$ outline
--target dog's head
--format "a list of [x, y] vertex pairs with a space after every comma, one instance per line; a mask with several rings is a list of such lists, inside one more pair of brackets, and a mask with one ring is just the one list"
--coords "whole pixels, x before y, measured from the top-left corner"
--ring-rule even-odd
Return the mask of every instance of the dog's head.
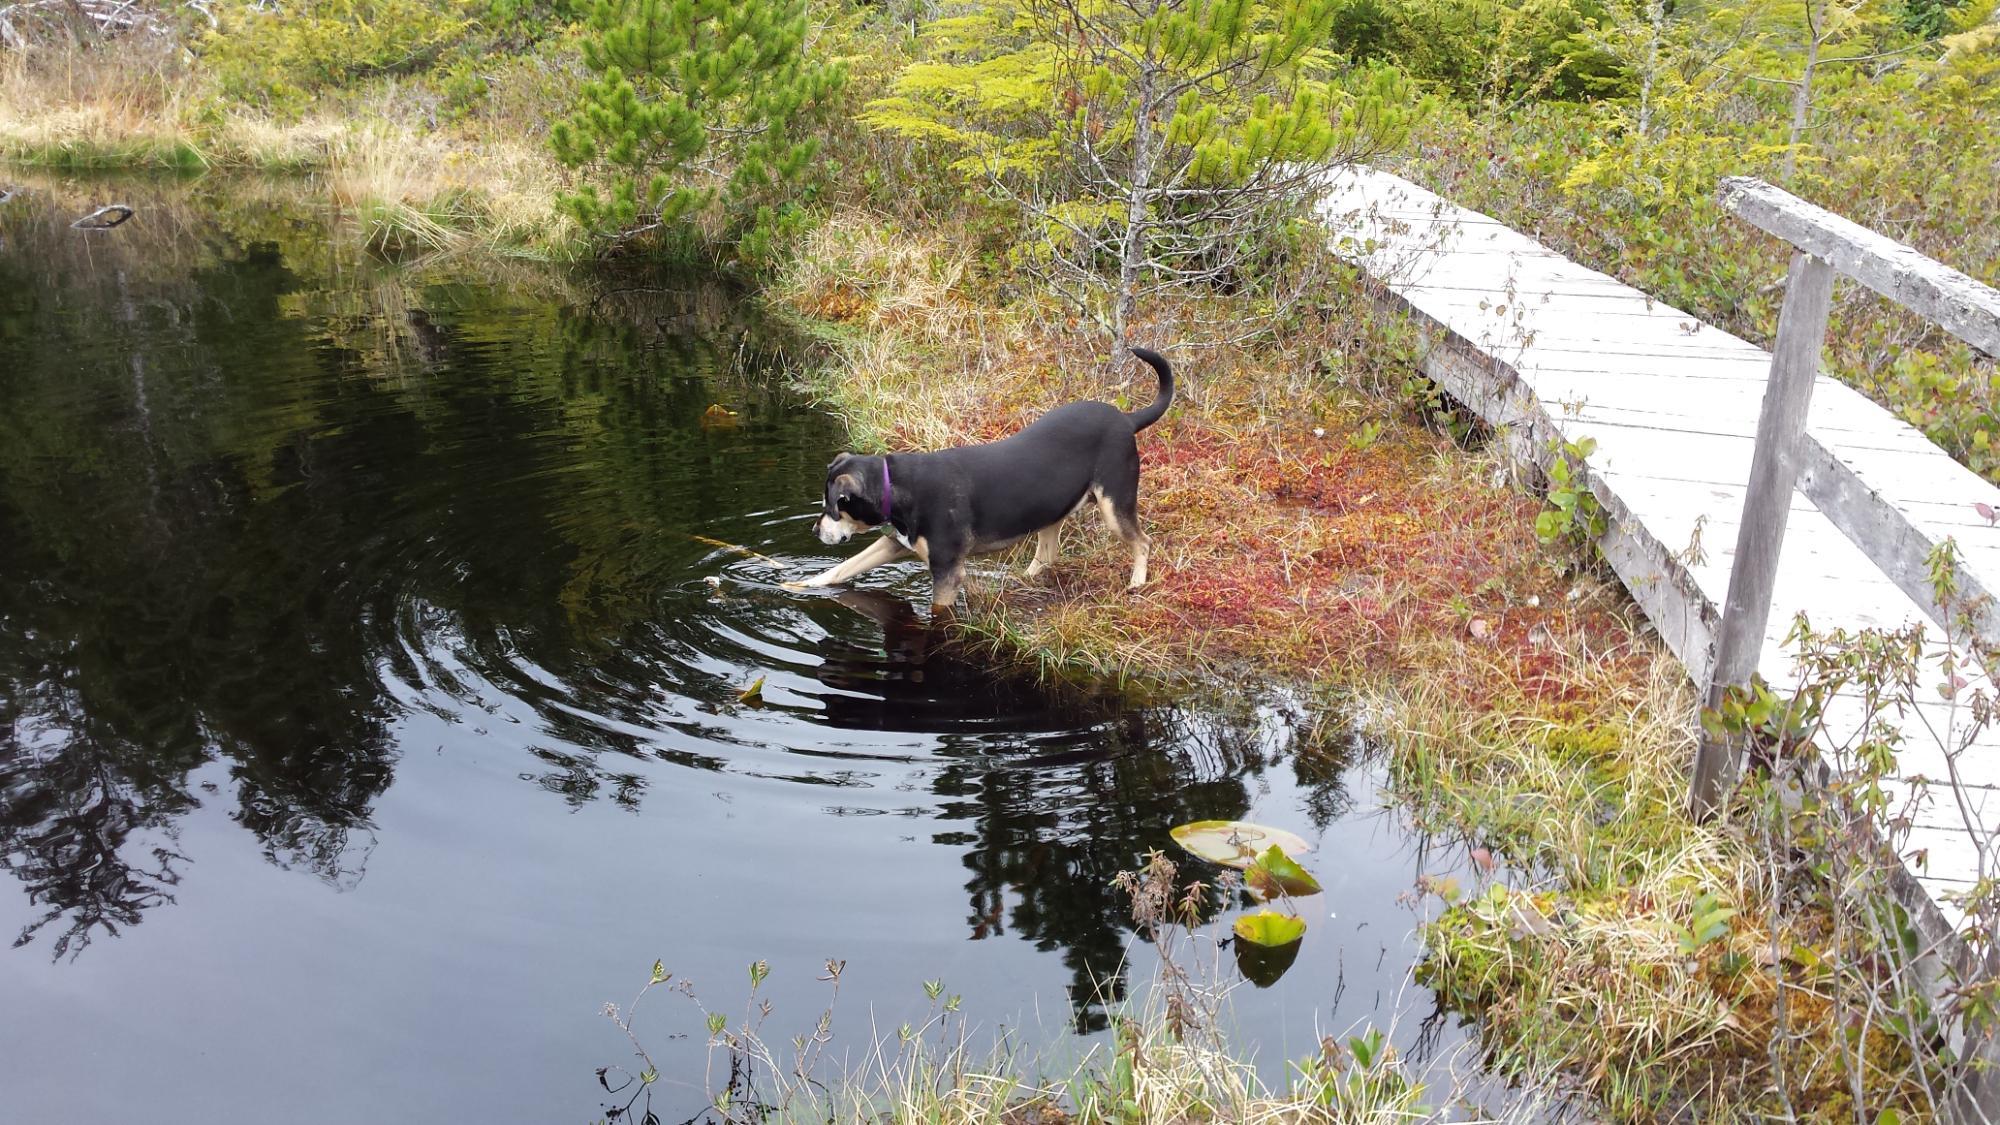
[[823, 544], [836, 545], [885, 522], [879, 500], [882, 490], [880, 459], [843, 453], [829, 465], [825, 482], [822, 513], [816, 524], [816, 532]]

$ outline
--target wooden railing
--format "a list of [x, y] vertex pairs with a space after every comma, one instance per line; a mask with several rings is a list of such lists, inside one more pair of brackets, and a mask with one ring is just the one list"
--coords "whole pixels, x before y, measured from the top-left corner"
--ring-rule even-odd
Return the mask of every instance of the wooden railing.
[[[1947, 609], [1937, 604], [1927, 563], [1940, 541], [1858, 477], [1851, 466], [1807, 431], [1806, 421], [1828, 320], [1835, 274], [1847, 276], [1915, 312], [1988, 355], [2000, 357], [2000, 291], [1760, 180], [1739, 177], [1723, 180], [1717, 196], [1727, 211], [1794, 246], [1756, 443], [1706, 704], [1717, 708], [1727, 690], [1750, 682], [1763, 647], [1792, 492], [1798, 488], [1934, 621], [1947, 625]], [[1704, 736], [1697, 753], [1690, 793], [1690, 809], [1698, 819], [1711, 814], [1733, 783], [1739, 756], [1728, 740]], [[1970, 610], [1975, 638], [2000, 648], [2000, 616], [1984, 575], [1962, 567], [1957, 576], [1957, 596]]]

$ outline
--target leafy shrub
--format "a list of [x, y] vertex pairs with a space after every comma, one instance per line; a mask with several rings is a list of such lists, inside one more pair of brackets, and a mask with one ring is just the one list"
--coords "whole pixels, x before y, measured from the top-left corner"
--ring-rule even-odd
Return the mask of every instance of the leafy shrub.
[[591, 5], [583, 0], [477, 0], [479, 22], [492, 38], [492, 48], [518, 52], [557, 35], [586, 19]]
[[428, 68], [474, 29], [479, 8], [472, 0], [316, 0], [269, 11], [245, 2], [216, 8], [217, 27], [200, 41], [200, 51], [226, 96], [279, 111], [298, 111], [314, 92], [370, 76], [414, 73]]
[[1577, 100], [1623, 93], [1630, 87], [1625, 68], [1593, 33], [1607, 10], [1598, 0], [1341, 0], [1334, 19], [1332, 45], [1354, 58], [1388, 60], [1419, 79], [1461, 100], [1493, 103], [1540, 98]]
[[491, 91], [486, 67], [479, 59], [460, 57], [437, 69], [434, 82], [448, 113], [455, 118], [469, 115], [481, 105]]
[[1573, 441], [1555, 443], [1551, 449], [1547, 469], [1549, 484], [1545, 506], [1535, 520], [1535, 532], [1544, 544], [1567, 544], [1575, 553], [1578, 560], [1593, 560], [1596, 556], [1598, 542], [1608, 529], [1606, 517], [1588, 480], [1587, 459], [1596, 449], [1595, 439], [1581, 437]]
[[[1570, 255], [1739, 336], [1768, 345], [1775, 331], [1790, 247], [1721, 211], [1712, 194], [1723, 175], [1785, 179], [1793, 80], [1804, 65], [1799, 29], [1774, 21], [1748, 32], [1699, 22], [1670, 26], [1643, 115], [1637, 96], [1583, 104], [1537, 103], [1500, 115], [1462, 104], [1437, 115], [1421, 145], [1416, 175], [1455, 202], [1494, 215]], [[1913, 39], [1897, 20], [1876, 20], [1840, 43], [1841, 55], [1821, 58], [1812, 89], [1811, 126], [1797, 150], [1789, 189], [1991, 284], [2000, 283], [2000, 247], [1992, 223], [1992, 169], [2000, 147], [1991, 124], [2000, 108], [2000, 3], [1978, 0], [1950, 11], [1951, 27], [1935, 44]], [[2000, 482], [2000, 371], [1938, 328], [1855, 285], [1838, 288], [1824, 358], [1830, 373], [1870, 395], [1976, 471]]]

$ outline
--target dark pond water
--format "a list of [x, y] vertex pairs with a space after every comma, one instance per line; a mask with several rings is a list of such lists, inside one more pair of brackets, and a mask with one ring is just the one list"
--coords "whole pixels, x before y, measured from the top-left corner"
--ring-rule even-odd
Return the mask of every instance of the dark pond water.
[[[838, 598], [785, 595], [763, 563], [708, 543], [742, 544], [800, 575], [832, 561], [809, 533], [821, 473], [842, 433], [790, 390], [803, 352], [716, 286], [662, 281], [581, 288], [541, 269], [371, 263], [332, 251], [325, 214], [238, 186], [118, 187], [140, 215], [116, 232], [67, 229], [102, 189], [37, 183], [0, 209], [0, 926], [0, 1080], [6, 1120], [586, 1121], [602, 1111], [594, 1070], [632, 1057], [601, 1005], [630, 998], [658, 958], [718, 1008], [739, 1010], [749, 960], [768, 960], [774, 1031], [811, 1022], [827, 995], [815, 978], [827, 957], [847, 960], [836, 1024], [858, 1038], [923, 1014], [927, 979], [961, 995], [976, 1034], [1077, 1050], [1154, 965], [1109, 883], [1190, 818], [1247, 817], [1295, 829], [1319, 845], [1307, 863], [1328, 886], [1298, 960], [1276, 988], [1239, 988], [1232, 1007], [1269, 1074], [1328, 1034], [1393, 1022], [1404, 1049], [1449, 1056], [1466, 1037], [1411, 980], [1413, 913], [1399, 902], [1422, 872], [1448, 869], [1381, 809], [1370, 770], [1336, 754], [1294, 754], [1299, 718], [1277, 702], [1216, 708], [1046, 686], [940, 643], [914, 609], [924, 582], [888, 572], [872, 590]], [[641, 1021], [669, 1084], [701, 1081], [699, 1014], [663, 999]], [[694, 1113], [698, 1092], [671, 1084], [661, 1109]], [[764, 706], [736, 700], [761, 675]]]

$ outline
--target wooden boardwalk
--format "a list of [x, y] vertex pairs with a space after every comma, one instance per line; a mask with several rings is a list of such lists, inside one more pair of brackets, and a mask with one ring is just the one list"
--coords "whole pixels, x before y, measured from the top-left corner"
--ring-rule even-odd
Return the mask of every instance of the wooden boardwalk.
[[[1612, 523], [1603, 545], [1608, 559], [1698, 686], [1708, 686], [1772, 355], [1545, 248], [1527, 236], [1386, 172], [1355, 168], [1333, 179], [1321, 210], [1343, 248], [1429, 336], [1424, 372], [1500, 430], [1518, 456], [1546, 464], [1553, 442], [1595, 439], [1588, 476]], [[1892, 513], [1881, 534], [1907, 537], [1919, 547], [1950, 537], [1961, 552], [1965, 572], [2000, 590], [2000, 532], [1974, 505], [2000, 510], [2000, 491], [1963, 467], [1914, 429], [1846, 386], [1820, 374], [1812, 390], [1802, 471]], [[2000, 855], [2000, 731], [1985, 731], [1947, 767], [1946, 750], [1970, 719], [1933, 691], [1940, 676], [1928, 668], [1918, 691], [1931, 699], [1904, 718], [1898, 777], [1932, 779], [1928, 793], [1915, 801], [1914, 826], [1902, 850], [1927, 931], [1956, 930], [1962, 919], [1948, 892], [1964, 892]], [[1805, 495], [1803, 479], [1792, 500], [1758, 672], [1777, 688], [1797, 679], [1783, 640], [1800, 611], [1820, 630], [1925, 624], [1941, 638], [1912, 594], [1922, 576], [1888, 575]], [[1841, 737], [1858, 726], [1859, 706], [1828, 724]]]

